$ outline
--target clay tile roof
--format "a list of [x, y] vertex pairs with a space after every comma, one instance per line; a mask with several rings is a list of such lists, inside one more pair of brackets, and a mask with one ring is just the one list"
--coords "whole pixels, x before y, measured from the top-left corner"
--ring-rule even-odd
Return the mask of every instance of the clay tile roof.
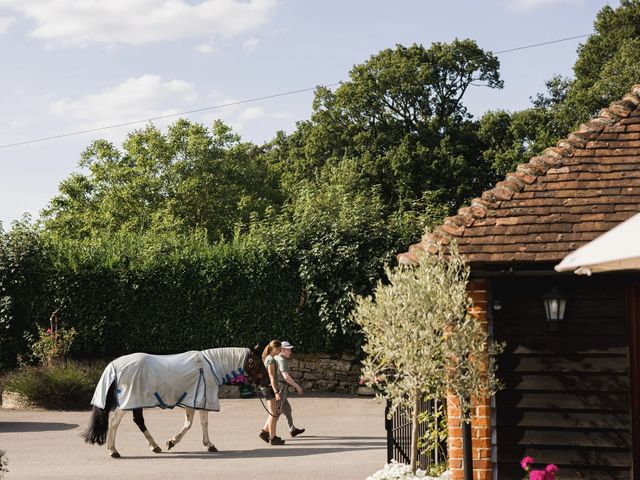
[[471, 263], [558, 262], [567, 254], [640, 211], [640, 83], [620, 100], [600, 111], [597, 117], [584, 124], [576, 131], [527, 163], [518, 166], [515, 172], [507, 174], [505, 179], [460, 210], [457, 215], [445, 219], [444, 223], [432, 233], [426, 234], [419, 243], [410, 246], [409, 251], [398, 256], [399, 264], [415, 263], [417, 249], [433, 252], [438, 244], [446, 245], [451, 239], [455, 239], [461, 251]]

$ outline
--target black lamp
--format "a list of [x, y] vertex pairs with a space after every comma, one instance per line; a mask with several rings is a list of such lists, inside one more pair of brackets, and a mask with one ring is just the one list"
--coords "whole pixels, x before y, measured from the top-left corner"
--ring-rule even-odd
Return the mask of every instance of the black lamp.
[[555, 286], [550, 292], [542, 296], [543, 303], [545, 308], [546, 319], [548, 323], [550, 331], [558, 331], [560, 325], [564, 318], [567, 300], [567, 296], [559, 292]]

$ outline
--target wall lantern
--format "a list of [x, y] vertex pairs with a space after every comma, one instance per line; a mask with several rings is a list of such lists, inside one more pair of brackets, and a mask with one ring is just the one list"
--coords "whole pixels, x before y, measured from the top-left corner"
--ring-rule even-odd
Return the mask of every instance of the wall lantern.
[[548, 323], [550, 331], [558, 331], [560, 325], [564, 319], [567, 300], [567, 296], [559, 292], [555, 286], [550, 292], [542, 296], [543, 303], [545, 308], [546, 319]]

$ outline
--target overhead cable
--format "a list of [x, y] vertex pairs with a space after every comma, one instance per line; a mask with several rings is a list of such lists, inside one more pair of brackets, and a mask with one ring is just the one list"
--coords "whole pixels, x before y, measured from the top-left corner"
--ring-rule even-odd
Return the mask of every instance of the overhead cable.
[[[71, 132], [45, 137], [38, 138], [7, 144], [0, 145], [0, 149], [41, 142], [73, 136], [100, 131], [127, 126], [169, 118], [176, 117], [227, 107], [256, 102], [264, 100], [307, 92], [314, 90], [319, 87], [310, 87], [308, 88], [285, 92], [259, 97], [200, 108], [196, 109], [131, 121], [99, 127]], [[492, 53], [496, 55], [564, 42], [590, 36], [592, 34], [584, 34], [580, 35], [567, 37], [550, 41], [522, 46], [500, 51]], [[321, 85], [320, 87], [332, 87], [340, 84], [342, 82], [337, 82], [329, 84]]]

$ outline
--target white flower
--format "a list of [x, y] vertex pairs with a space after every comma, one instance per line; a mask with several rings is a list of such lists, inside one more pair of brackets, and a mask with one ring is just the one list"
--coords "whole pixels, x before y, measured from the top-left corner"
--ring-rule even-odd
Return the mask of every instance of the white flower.
[[[366, 480], [396, 480], [394, 479], [403, 480], [440, 480], [435, 477], [427, 476], [425, 471], [420, 469], [416, 470], [415, 474], [412, 473], [409, 465], [399, 463], [392, 459], [392, 463], [386, 464], [383, 469], [376, 472], [367, 478]], [[449, 478], [443, 475], [441, 478]]]

